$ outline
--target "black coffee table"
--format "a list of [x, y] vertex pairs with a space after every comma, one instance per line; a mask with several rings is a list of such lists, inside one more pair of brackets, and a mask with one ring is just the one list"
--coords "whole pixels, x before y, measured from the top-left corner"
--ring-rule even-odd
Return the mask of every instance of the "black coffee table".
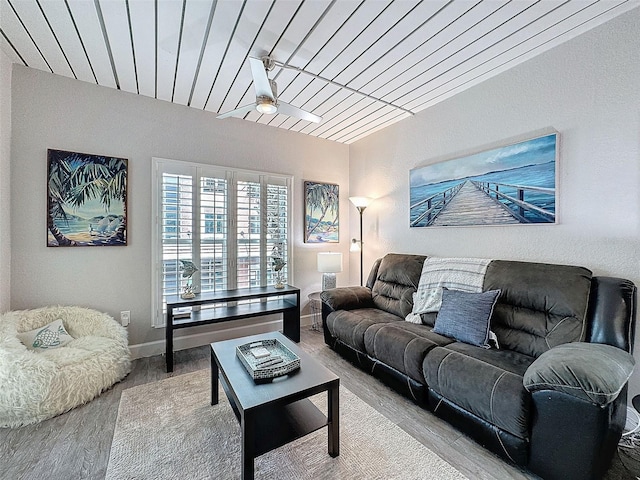
[[[218, 380], [222, 386], [234, 412], [240, 423], [242, 432], [242, 478], [246, 480], [254, 479], [254, 458], [326, 426], [328, 427], [328, 454], [333, 457], [339, 456], [339, 378], [279, 332], [263, 334], [211, 343], [211, 381], [212, 405], [218, 404]], [[276, 378], [272, 383], [256, 384], [236, 355], [236, 346], [252, 342], [276, 338], [299, 357], [301, 362], [300, 369], [287, 376]], [[326, 390], [328, 398], [328, 416], [324, 414], [307, 398]]]

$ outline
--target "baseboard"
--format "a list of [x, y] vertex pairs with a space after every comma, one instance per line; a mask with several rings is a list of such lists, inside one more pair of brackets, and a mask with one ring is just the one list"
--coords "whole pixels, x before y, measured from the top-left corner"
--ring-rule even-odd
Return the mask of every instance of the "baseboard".
[[[282, 330], [282, 319], [257, 323], [256, 324], [235, 326], [225, 329], [189, 335], [174, 337], [174, 351], [182, 350], [196, 347], [208, 344], [213, 342], [274, 331]], [[130, 345], [130, 350], [132, 359], [149, 357], [165, 353], [165, 339], [156, 341]], [[301, 316], [301, 328], [305, 328], [312, 325], [311, 315]]]

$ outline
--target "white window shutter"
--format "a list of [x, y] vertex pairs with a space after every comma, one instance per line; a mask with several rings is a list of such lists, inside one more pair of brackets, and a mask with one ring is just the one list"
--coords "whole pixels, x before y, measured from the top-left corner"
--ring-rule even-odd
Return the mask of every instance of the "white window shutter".
[[158, 267], [154, 270], [154, 326], [164, 326], [165, 296], [180, 294], [184, 282], [180, 273], [181, 260], [193, 261], [199, 270], [193, 275], [192, 280], [196, 292], [207, 292], [274, 284], [275, 280], [270, 267], [270, 256], [275, 246], [281, 249], [286, 258], [285, 279], [289, 270], [289, 205], [291, 177], [217, 167], [154, 158], [156, 181], [153, 193], [157, 224], [153, 237], [153, 249]]

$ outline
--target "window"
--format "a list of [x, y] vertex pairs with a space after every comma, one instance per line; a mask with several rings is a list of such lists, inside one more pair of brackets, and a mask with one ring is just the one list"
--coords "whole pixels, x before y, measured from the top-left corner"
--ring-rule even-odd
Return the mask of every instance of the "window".
[[291, 177], [186, 163], [154, 158], [154, 215], [156, 222], [153, 238], [154, 272], [154, 326], [164, 326], [165, 297], [180, 294], [185, 281], [181, 276], [181, 260], [193, 261], [199, 270], [191, 277], [196, 293], [274, 284], [275, 280], [270, 265], [270, 255], [276, 245], [283, 252], [286, 263], [284, 276], [288, 279], [289, 255], [289, 204]]
[[226, 189], [226, 182], [222, 180], [213, 178], [205, 178], [202, 182], [203, 192], [214, 193], [214, 192], [225, 193]]

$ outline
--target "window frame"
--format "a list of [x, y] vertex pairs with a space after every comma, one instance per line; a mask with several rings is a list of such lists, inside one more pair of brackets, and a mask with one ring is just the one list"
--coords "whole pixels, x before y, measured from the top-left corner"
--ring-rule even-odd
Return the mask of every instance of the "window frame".
[[[287, 261], [287, 283], [293, 283], [293, 231], [292, 227], [294, 210], [292, 207], [293, 193], [293, 176], [283, 174], [225, 167], [156, 157], [152, 157], [152, 233], [151, 238], [152, 266], [151, 270], [152, 302], [152, 327], [161, 328], [165, 326], [165, 305], [163, 299], [163, 283], [162, 272], [163, 266], [162, 221], [163, 207], [162, 186], [164, 173], [190, 176], [192, 180], [192, 195], [193, 203], [192, 226], [194, 234], [192, 240], [193, 259], [200, 263], [201, 236], [207, 235], [205, 225], [200, 222], [206, 212], [201, 203], [201, 193], [210, 186], [200, 186], [201, 178], [224, 178], [227, 182], [226, 209], [224, 216], [226, 216], [226, 242], [227, 254], [226, 263], [227, 291], [237, 287], [237, 254], [238, 234], [236, 221], [238, 217], [237, 192], [237, 183], [243, 181], [258, 182], [263, 186], [261, 196], [261, 223], [264, 234], [260, 234], [260, 285], [266, 285], [270, 251], [267, 246], [270, 242], [267, 238], [267, 185], [285, 186], [287, 194], [286, 215], [286, 240], [285, 244]], [[220, 214], [214, 212], [214, 235], [218, 234], [217, 227]]]

